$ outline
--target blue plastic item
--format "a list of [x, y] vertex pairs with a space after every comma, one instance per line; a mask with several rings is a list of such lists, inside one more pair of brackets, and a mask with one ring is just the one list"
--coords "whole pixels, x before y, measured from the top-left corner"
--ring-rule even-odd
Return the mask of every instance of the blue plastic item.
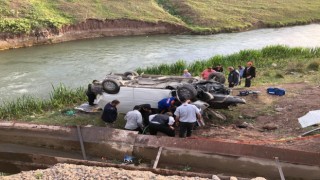
[[279, 88], [275, 88], [271, 87], [267, 89], [267, 93], [273, 95], [282, 96], [286, 94], [286, 93], [285, 89]]
[[125, 155], [124, 160], [125, 163], [133, 163], [133, 162], [135, 158], [135, 157], [129, 155]]

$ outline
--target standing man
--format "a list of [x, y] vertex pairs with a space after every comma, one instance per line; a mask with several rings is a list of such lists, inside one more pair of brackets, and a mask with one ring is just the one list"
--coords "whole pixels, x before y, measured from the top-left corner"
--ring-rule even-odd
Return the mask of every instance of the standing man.
[[96, 98], [97, 94], [96, 90], [97, 92], [97, 85], [95, 85], [99, 83], [99, 81], [97, 80], [93, 80], [92, 84], [88, 84], [88, 90], [87, 88], [86, 94], [88, 98], [88, 103], [90, 106], [94, 106], [95, 104], [94, 105], [94, 101]]
[[188, 69], [185, 69], [182, 76], [186, 78], [191, 78], [192, 76], [190, 72], [189, 73]]
[[212, 69], [215, 70], [217, 72], [223, 72], [223, 68], [221, 64], [218, 64], [217, 66]]
[[177, 108], [174, 114], [176, 117], [176, 123], [179, 123], [180, 125], [179, 137], [182, 138], [187, 137], [185, 136], [190, 137], [192, 133], [192, 130], [194, 126], [197, 121], [197, 119], [200, 119], [201, 117], [200, 111], [195, 105], [189, 104], [190, 102], [190, 100], [184, 99], [181, 98], [180, 100], [183, 104]]
[[229, 74], [228, 76], [229, 88], [231, 88], [238, 85], [239, 81], [239, 73], [234, 69], [235, 68], [231, 66], [229, 67], [228, 68]]
[[117, 120], [117, 114], [118, 116], [117, 107], [120, 103], [121, 102], [117, 100], [113, 100], [111, 103], [107, 103], [104, 108], [103, 113], [101, 117], [102, 120], [106, 123], [112, 123]]
[[159, 131], [171, 137], [174, 137], [175, 135], [175, 130], [173, 126], [173, 125], [175, 122], [175, 121], [171, 112], [167, 112], [166, 114], [158, 114], [150, 115], [149, 118], [150, 122], [149, 123], [149, 130], [151, 135], [157, 135], [158, 130]]
[[241, 79], [243, 78], [244, 70], [245, 68], [243, 66], [239, 65], [238, 67], [239, 75], [239, 85], [241, 85]]
[[247, 62], [247, 65], [245, 69], [244, 68], [243, 78], [245, 78], [245, 87], [250, 87], [251, 85], [251, 80], [256, 77], [256, 69], [253, 65], [253, 63], [254, 62], [251, 61]]
[[201, 76], [204, 80], [208, 80], [209, 79], [209, 75], [212, 73], [217, 72], [211, 68], [213, 67], [208, 67], [208, 68], [204, 70], [201, 74]]
[[126, 124], [124, 128], [127, 130], [135, 131], [139, 131], [141, 134], [143, 131], [143, 121], [141, 113], [139, 112], [140, 108], [140, 106], [135, 106], [132, 111], [129, 111], [124, 118], [126, 120]]

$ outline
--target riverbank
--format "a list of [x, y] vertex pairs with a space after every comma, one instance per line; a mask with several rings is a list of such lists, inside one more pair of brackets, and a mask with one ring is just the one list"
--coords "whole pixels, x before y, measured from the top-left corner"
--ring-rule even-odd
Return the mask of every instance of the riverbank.
[[[199, 61], [189, 64], [183, 61], [179, 61], [172, 64], [162, 64], [145, 68], [138, 68], [136, 72], [148, 74], [175, 75], [180, 75], [186, 67], [194, 76], [200, 75], [203, 70], [209, 66], [220, 64], [224, 67], [243, 65], [249, 60], [253, 60], [257, 70], [257, 77], [253, 84], [256, 86], [262, 86], [266, 85], [305, 82], [315, 85], [320, 85], [319, 73], [320, 65], [320, 48], [316, 48], [312, 49], [308, 48], [291, 48], [284, 46], [271, 46], [258, 50], [245, 50], [229, 55], [224, 56], [220, 55], [215, 56], [207, 60]], [[63, 85], [56, 87], [55, 86], [50, 94], [50, 98], [46, 100], [41, 99], [30, 96], [24, 96], [14, 101], [7, 101], [0, 105], [0, 119], [6, 120], [17, 119], [29, 121], [33, 121], [29, 116], [41, 115], [53, 111], [61, 110], [61, 108], [69, 108], [86, 100], [85, 89], [84, 87], [73, 89]], [[228, 75], [226, 71], [224, 75]]]
[[143, 2], [135, 0], [128, 3], [127, 1], [107, 2], [76, 2], [61, 0], [55, 3], [48, 1], [40, 1], [5, 2], [0, 3], [1, 20], [0, 21], [0, 49], [7, 49], [32, 46], [36, 45], [57, 43], [81, 39], [111, 36], [125, 36], [159, 34], [209, 34], [245, 31], [260, 28], [280, 27], [306, 24], [319, 22], [320, 18], [320, 2], [315, 0], [309, 1], [305, 0], [299, 1], [284, 1], [278, 0], [270, 2], [259, 2], [250, 0], [245, 3], [236, 1], [228, 2], [217, 0], [205, 1], [201, 2], [193, 0], [184, 0], [180, 1], [170, 0], [147, 0]]
[[[219, 112], [225, 115], [228, 119], [224, 120], [213, 119], [209, 117], [206, 123], [209, 127], [198, 130], [195, 134], [198, 138], [214, 138], [235, 141], [239, 141], [259, 143], [263, 143], [273, 146], [297, 149], [304, 149], [309, 148], [310, 151], [318, 151], [317, 146], [312, 146], [312, 141], [297, 141], [299, 144], [291, 143], [291, 137], [297, 137], [311, 128], [301, 129], [296, 119], [309, 111], [317, 109], [319, 103], [319, 98], [314, 98], [319, 96], [320, 78], [320, 49], [296, 48], [290, 48], [282, 46], [265, 47], [261, 50], [247, 50], [227, 56], [215, 56], [206, 61], [197, 61], [191, 64], [180, 61], [172, 65], [165, 64], [144, 69], [138, 69], [139, 72], [144, 72], [149, 74], [180, 75], [183, 69], [188, 68], [193, 75], [197, 75], [209, 65], [211, 66], [218, 63], [225, 67], [234, 66], [245, 63], [248, 59], [253, 60], [257, 70], [257, 78], [253, 81], [254, 86], [249, 89], [261, 91], [261, 95], [245, 97], [247, 101], [247, 105], [242, 105], [226, 110], [219, 110]], [[70, 126], [78, 125], [89, 126], [106, 126], [101, 120], [99, 112], [95, 114], [73, 113], [66, 113], [75, 107], [86, 101], [85, 89], [81, 88], [74, 90], [62, 86], [54, 89], [49, 100], [36, 99], [32, 97], [19, 99], [15, 101], [4, 103], [0, 108], [0, 119], [10, 121], [28, 122], [32, 123], [53, 125]], [[287, 92], [286, 96], [280, 97], [269, 96], [265, 92], [268, 87], [278, 87], [285, 88]], [[112, 127], [122, 129], [124, 125], [123, 114]], [[236, 126], [244, 122], [251, 124], [255, 128], [243, 129], [238, 128]], [[277, 130], [267, 131], [263, 127], [271, 123]], [[237, 95], [244, 87], [238, 87], [233, 90], [233, 95]]]

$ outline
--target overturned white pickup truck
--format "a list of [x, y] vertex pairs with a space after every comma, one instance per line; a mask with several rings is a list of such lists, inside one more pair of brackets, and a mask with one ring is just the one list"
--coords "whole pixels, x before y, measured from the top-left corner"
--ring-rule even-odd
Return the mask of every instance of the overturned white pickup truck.
[[156, 108], [158, 101], [164, 98], [175, 96], [179, 99], [184, 98], [190, 99], [194, 101], [199, 100], [206, 102], [213, 108], [226, 108], [233, 105], [240, 104], [246, 104], [245, 100], [239, 97], [228, 95], [230, 94], [230, 90], [224, 86], [225, 78], [222, 73], [212, 73], [210, 76], [212, 80], [202, 80], [198, 77], [188, 78], [177, 76], [147, 75], [140, 75], [135, 72], [127, 72], [123, 74], [110, 74], [100, 83], [94, 85], [92, 91], [100, 95], [97, 100], [99, 107], [103, 108], [107, 102], [117, 99], [122, 103], [118, 110], [121, 112], [126, 112], [132, 109], [134, 105], [143, 104], [151, 104], [152, 108]]

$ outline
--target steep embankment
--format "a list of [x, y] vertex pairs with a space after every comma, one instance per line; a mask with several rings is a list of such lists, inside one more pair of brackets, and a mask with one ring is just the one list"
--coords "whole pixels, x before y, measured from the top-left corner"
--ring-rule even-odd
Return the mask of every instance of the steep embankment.
[[14, 48], [34, 45], [59, 42], [87, 38], [110, 36], [174, 33], [190, 33], [207, 34], [211, 33], [239, 31], [263, 27], [277, 27], [315, 22], [320, 21], [320, 1], [316, 0], [284, 0], [262, 1], [247, 0], [243, 1], [205, 0], [99, 0], [92, 1], [76, 0], [58, 0], [54, 1], [46, 0], [27, 0], [11, 1], [0, 1], [0, 49]]
[[230, 1], [222, 0], [157, 0], [168, 12], [176, 17], [178, 17], [196, 32], [203, 33], [209, 33], [228, 32], [239, 31], [258, 28], [269, 27], [278, 27], [307, 24], [313, 22], [319, 22], [320, 18], [320, 1], [316, 0], [277, 0], [267, 1], [245, 0], [238, 1], [236, 0], [228, 0]]

